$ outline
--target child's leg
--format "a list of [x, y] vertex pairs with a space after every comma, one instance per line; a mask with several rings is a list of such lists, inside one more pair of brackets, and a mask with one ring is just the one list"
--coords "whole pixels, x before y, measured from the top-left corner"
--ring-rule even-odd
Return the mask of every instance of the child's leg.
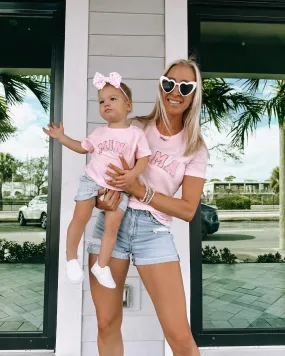
[[92, 215], [92, 211], [95, 205], [95, 199], [94, 197], [87, 200], [77, 201], [76, 206], [74, 212], [73, 218], [68, 228], [67, 235], [66, 253], [67, 257], [67, 261], [74, 259], [77, 259], [77, 251], [79, 243], [85, 228]]
[[117, 238], [117, 234], [121, 223], [124, 216], [125, 212], [119, 208], [115, 211], [106, 211], [105, 215], [104, 228], [104, 233], [102, 237], [100, 251], [98, 261], [100, 267], [104, 267], [108, 265], [110, 261], [111, 257]]

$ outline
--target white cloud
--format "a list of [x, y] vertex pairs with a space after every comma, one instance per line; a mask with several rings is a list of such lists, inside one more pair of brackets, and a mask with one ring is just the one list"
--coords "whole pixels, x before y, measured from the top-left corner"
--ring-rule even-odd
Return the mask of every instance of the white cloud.
[[28, 156], [31, 157], [38, 157], [43, 156], [48, 154], [48, 144], [46, 141], [46, 136], [40, 127], [34, 126], [29, 126], [27, 129], [20, 133], [15, 137], [11, 138], [6, 142], [0, 144], [0, 151], [12, 154], [15, 158], [23, 160]]
[[[279, 165], [279, 129], [277, 125], [273, 125], [269, 130], [268, 126], [261, 127], [257, 129], [255, 135], [250, 135], [248, 141], [245, 146], [244, 154], [242, 163], [238, 163], [231, 161], [224, 162], [217, 159], [214, 154], [210, 157], [210, 162], [214, 166], [208, 167], [207, 174], [207, 179], [215, 178], [222, 179], [227, 176], [232, 175], [236, 177], [236, 180], [252, 179], [259, 180], [269, 179], [272, 169]], [[222, 134], [216, 133], [213, 128], [211, 137], [206, 139], [209, 148], [218, 143], [228, 143], [229, 139]]]
[[10, 116], [12, 119], [16, 127], [20, 129], [26, 124], [37, 120], [38, 115], [37, 110], [34, 109], [31, 104], [24, 102], [26, 103], [24, 103], [20, 105], [15, 105], [9, 108], [10, 112]]

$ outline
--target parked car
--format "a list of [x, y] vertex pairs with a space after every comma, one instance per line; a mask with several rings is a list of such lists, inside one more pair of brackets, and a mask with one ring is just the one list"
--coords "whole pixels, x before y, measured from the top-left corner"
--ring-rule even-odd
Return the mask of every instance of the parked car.
[[47, 202], [48, 196], [46, 195], [39, 195], [34, 198], [26, 205], [19, 208], [18, 221], [20, 225], [21, 226], [25, 226], [27, 222], [31, 222], [35, 223], [36, 222], [40, 223], [42, 228], [46, 230], [47, 220]]
[[202, 225], [202, 241], [206, 238], [208, 234], [212, 234], [218, 231], [220, 223], [218, 218], [217, 209], [208, 205], [201, 203], [201, 207]]

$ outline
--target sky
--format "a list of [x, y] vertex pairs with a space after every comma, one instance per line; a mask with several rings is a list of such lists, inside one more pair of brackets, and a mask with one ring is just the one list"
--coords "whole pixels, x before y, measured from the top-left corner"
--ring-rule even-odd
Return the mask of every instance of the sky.
[[[42, 127], [47, 125], [49, 121], [49, 113], [46, 113], [33, 93], [28, 90], [23, 104], [9, 107], [13, 124], [17, 127], [17, 131], [14, 137], [10, 137], [6, 142], [0, 144], [0, 152], [11, 153], [16, 159], [25, 160], [27, 156], [31, 158], [43, 156], [48, 154], [48, 143], [46, 134], [42, 131]], [[3, 89], [0, 84], [0, 95], [3, 95]]]
[[[232, 160], [227, 160], [226, 162], [211, 151], [210, 162], [207, 172], [207, 179], [217, 178], [222, 180], [227, 176], [232, 175], [236, 177], [236, 180], [242, 180], [252, 179], [261, 181], [269, 178], [274, 167], [278, 166], [279, 156], [279, 136], [277, 123], [273, 121], [270, 129], [268, 126], [268, 119], [266, 116], [262, 121], [253, 135], [249, 135], [248, 140], [245, 145], [244, 155], [242, 157], [242, 163], [238, 163]], [[18, 130], [14, 137], [3, 143], [0, 143], [0, 152], [8, 152], [18, 159], [24, 160], [28, 157], [38, 157], [48, 154], [48, 149], [47, 136], [42, 132], [42, 127], [47, 125], [49, 121], [49, 113], [45, 113], [38, 101], [31, 92], [27, 92], [25, 100], [22, 105], [14, 106], [10, 107], [11, 116]], [[206, 142], [209, 148], [219, 143], [230, 143], [230, 138], [227, 137], [225, 133], [219, 133], [214, 126], [211, 126], [206, 137]], [[267, 97], [273, 94], [271, 82], [268, 82], [260, 97]], [[238, 91], [243, 90], [240, 88], [241, 82], [235, 79], [227, 79], [230, 83]], [[0, 85], [0, 95], [4, 93]]]
[[[206, 178], [209, 180], [215, 178], [222, 180], [226, 177], [231, 175], [236, 177], [235, 181], [254, 180], [262, 181], [269, 179], [273, 168], [279, 165], [279, 131], [277, 122], [273, 120], [269, 129], [268, 125], [268, 117], [264, 117], [262, 121], [258, 126], [254, 134], [249, 134], [248, 140], [245, 144], [244, 153], [241, 164], [232, 160], [228, 160], [225, 162], [212, 151], [210, 151], [210, 159]], [[205, 137], [207, 145], [210, 148], [220, 143], [229, 144], [231, 139], [224, 133], [219, 133], [214, 126], [211, 126], [208, 131], [207, 136]], [[274, 93], [272, 86], [272, 82], [267, 82], [266, 86], [263, 91], [259, 96], [268, 98]], [[240, 87], [241, 82], [233, 79], [227, 81], [237, 89], [235, 90], [241, 90]]]

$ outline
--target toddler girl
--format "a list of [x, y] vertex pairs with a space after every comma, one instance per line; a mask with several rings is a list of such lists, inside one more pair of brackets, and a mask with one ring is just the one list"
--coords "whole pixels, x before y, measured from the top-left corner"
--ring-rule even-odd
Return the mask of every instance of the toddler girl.
[[[83, 142], [74, 140], [64, 134], [64, 128], [62, 122], [58, 128], [53, 122], [47, 129], [43, 128], [45, 133], [73, 151], [83, 154], [91, 153], [91, 159], [85, 168], [85, 174], [81, 177], [77, 194], [75, 198], [76, 204], [73, 218], [68, 228], [67, 237], [67, 251], [66, 274], [69, 281], [73, 284], [79, 284], [84, 280], [83, 271], [77, 259], [77, 251], [80, 239], [96, 205], [96, 198], [101, 188], [120, 190], [107, 185], [109, 177], [105, 174], [110, 163], [121, 167], [120, 154], [124, 157], [130, 166], [130, 170], [126, 171], [121, 182], [126, 185], [131, 184], [143, 171], [148, 163], [148, 158], [151, 154], [144, 132], [136, 126], [128, 125], [127, 116], [132, 111], [132, 97], [131, 90], [121, 81], [121, 77], [117, 72], [110, 73], [110, 77], [105, 77], [97, 72], [94, 77], [93, 83], [98, 90], [99, 107], [101, 116], [109, 125], [97, 127]], [[116, 211], [105, 211], [104, 231], [99, 256], [91, 270], [101, 285], [114, 289], [116, 285], [108, 266], [117, 237], [117, 233], [128, 205], [128, 195], [122, 191], [120, 205]]]

